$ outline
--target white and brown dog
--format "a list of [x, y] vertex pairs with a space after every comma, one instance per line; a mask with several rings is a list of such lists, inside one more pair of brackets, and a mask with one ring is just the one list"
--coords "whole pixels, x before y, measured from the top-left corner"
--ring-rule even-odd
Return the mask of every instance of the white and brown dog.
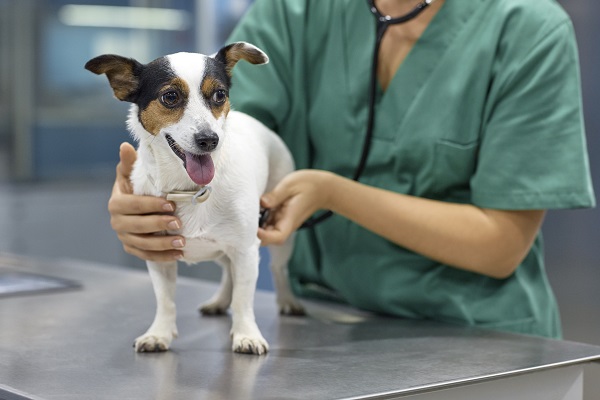
[[[135, 60], [114, 55], [102, 55], [89, 61], [84, 67], [97, 74], [106, 74], [117, 99], [132, 103], [127, 125], [138, 144], [138, 156], [131, 178], [135, 194], [162, 196], [177, 202], [176, 212], [183, 225], [181, 230], [169, 234], [182, 234], [186, 239], [183, 262], [192, 263], [213, 260], [223, 267], [223, 274], [219, 291], [199, 309], [205, 314], [223, 314], [232, 306], [232, 348], [234, 352], [261, 354], [267, 352], [268, 346], [255, 321], [253, 305], [258, 269], [260, 244], [257, 234], [260, 196], [271, 189], [294, 168], [291, 155], [281, 140], [261, 123], [247, 115], [230, 110], [228, 94], [233, 66], [242, 59], [254, 64], [268, 63], [268, 57], [259, 49], [247, 43], [239, 42], [228, 45], [212, 56], [189, 53], [178, 53], [159, 58], [144, 65]], [[166, 351], [177, 334], [175, 296], [177, 262], [147, 262], [157, 302], [155, 319], [147, 332], [135, 340], [136, 352]], [[302, 314], [303, 310], [292, 294], [287, 281], [287, 263], [294, 245], [290, 241], [284, 245], [271, 248], [271, 265], [280, 312], [286, 314]]]

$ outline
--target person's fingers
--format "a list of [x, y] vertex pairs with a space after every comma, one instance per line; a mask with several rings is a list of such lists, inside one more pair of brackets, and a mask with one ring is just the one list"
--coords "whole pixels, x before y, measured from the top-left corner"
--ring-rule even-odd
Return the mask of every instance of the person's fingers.
[[289, 203], [284, 203], [283, 205], [272, 210], [271, 216], [264, 227], [259, 229], [257, 234], [263, 245], [277, 244], [275, 245], [283, 244], [287, 239], [300, 225], [302, 221], [297, 219], [292, 208], [290, 207]]
[[175, 261], [181, 259], [184, 254], [180, 251], [175, 250], [165, 251], [147, 251], [138, 249], [127, 245], [123, 245], [124, 250], [128, 253], [134, 256], [147, 261], [164, 262], [171, 261]]
[[287, 238], [287, 236], [280, 231], [274, 229], [264, 228], [259, 228], [257, 235], [260, 241], [262, 246], [276, 245], [280, 245], [284, 243]]
[[295, 194], [293, 187], [288, 181], [284, 179], [270, 192], [263, 194], [260, 200], [261, 206], [271, 210], [271, 214], [264, 229], [259, 229], [258, 236], [263, 245], [274, 244], [282, 244], [300, 225], [302, 221], [297, 221], [298, 217], [295, 205], [298, 203], [294, 198]]
[[108, 209], [111, 215], [135, 215], [172, 212], [176, 209], [174, 203], [160, 197], [119, 194], [111, 196], [108, 203]]
[[117, 166], [117, 175], [124, 177], [129, 178], [133, 169], [134, 164], [137, 158], [137, 154], [136, 151], [132, 145], [126, 142], [124, 142], [120, 145], [119, 152], [120, 161]]
[[173, 216], [169, 215], [133, 215], [113, 214], [110, 221], [112, 229], [118, 232], [124, 232], [138, 234], [149, 234], [164, 231], [174, 231], [181, 228], [181, 224], [180, 220]]
[[180, 249], [185, 245], [185, 240], [181, 235], [174, 236], [154, 235], [154, 233], [171, 230], [177, 230], [181, 228], [181, 221], [171, 214], [175, 209], [175, 204], [163, 198], [151, 196], [137, 196], [133, 194], [130, 178], [137, 157], [137, 153], [132, 145], [126, 142], [121, 144], [119, 151], [120, 160], [116, 168], [116, 177], [112, 195], [108, 203], [108, 209], [111, 215], [111, 226], [116, 232], [123, 245], [124, 250], [128, 253], [145, 260], [158, 261], [172, 261], [181, 258], [183, 254]]
[[124, 245], [144, 251], [158, 252], [168, 250], [181, 250], [185, 245], [185, 238], [179, 235], [169, 236], [162, 235], [144, 234], [119, 233], [118, 237]]
[[278, 185], [270, 192], [266, 193], [261, 196], [260, 202], [261, 206], [267, 208], [272, 209], [276, 208], [281, 205], [284, 201], [290, 197], [290, 194], [285, 191], [284, 188]]
[[120, 160], [116, 168], [116, 175], [115, 184], [113, 188], [113, 193], [116, 191], [127, 194], [132, 194], [133, 192], [132, 186], [130, 181], [130, 177], [135, 161], [137, 158], [137, 153], [131, 144], [125, 142], [120, 145], [119, 154]]

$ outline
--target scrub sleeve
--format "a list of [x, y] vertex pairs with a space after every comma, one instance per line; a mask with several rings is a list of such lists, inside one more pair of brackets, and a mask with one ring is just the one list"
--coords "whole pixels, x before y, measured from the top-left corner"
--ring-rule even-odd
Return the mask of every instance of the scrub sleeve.
[[[386, 91], [377, 95], [374, 134], [366, 170], [361, 182], [405, 194], [449, 202], [474, 204], [479, 207], [512, 210], [590, 207], [594, 205], [583, 124], [577, 52], [571, 21], [557, 3], [551, 0], [447, 0], [402, 64]], [[231, 100], [234, 108], [252, 115], [276, 131], [289, 146], [299, 168], [318, 168], [351, 177], [359, 159], [367, 120], [370, 61], [375, 39], [375, 23], [364, 1], [354, 0], [318, 1], [302, 0], [256, 1], [234, 32], [229, 41], [245, 40], [258, 46], [270, 56], [270, 65], [257, 67], [239, 63], [234, 72]], [[557, 306], [544, 269], [543, 241], [540, 233], [525, 259], [512, 276], [501, 281], [441, 264], [396, 245], [337, 215], [322, 224], [298, 234], [289, 277], [296, 294], [339, 300], [366, 310], [403, 317], [428, 319], [552, 337], [561, 337]]]

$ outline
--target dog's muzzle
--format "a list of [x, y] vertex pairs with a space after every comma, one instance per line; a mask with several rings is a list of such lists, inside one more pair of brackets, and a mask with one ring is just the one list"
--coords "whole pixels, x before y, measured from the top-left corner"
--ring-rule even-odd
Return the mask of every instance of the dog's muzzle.
[[187, 151], [177, 144], [171, 135], [167, 134], [165, 136], [169, 146], [174, 153], [178, 157], [183, 161], [183, 166], [191, 180], [201, 187], [208, 185], [213, 179], [215, 171], [213, 161], [211, 157], [211, 152], [215, 150], [218, 145], [219, 139], [217, 134], [211, 131], [204, 131], [194, 135], [194, 140], [197, 146], [201, 148], [200, 153], [192, 153]]

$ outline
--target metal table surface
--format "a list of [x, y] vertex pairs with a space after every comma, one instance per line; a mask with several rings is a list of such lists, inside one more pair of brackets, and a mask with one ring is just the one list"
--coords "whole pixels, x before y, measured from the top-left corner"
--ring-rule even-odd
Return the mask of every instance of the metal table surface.
[[230, 353], [230, 317], [199, 317], [197, 306], [213, 294], [217, 284], [185, 278], [178, 279], [177, 297], [179, 337], [173, 343], [171, 352], [151, 354], [136, 354], [131, 347], [134, 338], [143, 333], [152, 320], [155, 311], [154, 298], [149, 277], [143, 272], [73, 260], [41, 261], [0, 254], [0, 266], [80, 281], [81, 289], [50, 293], [0, 298], [0, 399], [318, 399], [387, 398], [505, 377], [600, 359], [600, 347], [429, 322], [386, 318], [331, 305], [306, 303], [309, 317], [280, 317], [277, 313], [273, 293], [258, 292], [256, 298], [257, 323], [271, 346], [266, 357]]

